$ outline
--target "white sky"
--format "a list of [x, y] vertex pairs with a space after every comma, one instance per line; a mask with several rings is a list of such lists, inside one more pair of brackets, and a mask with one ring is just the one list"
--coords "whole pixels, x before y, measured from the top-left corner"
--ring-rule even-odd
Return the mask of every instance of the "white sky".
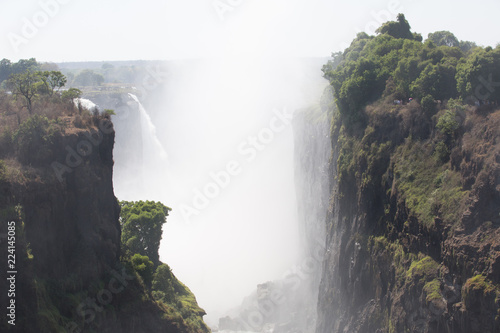
[[[414, 31], [422, 33], [426, 37], [429, 32], [440, 30], [451, 30], [459, 39], [475, 41], [480, 44], [495, 46], [500, 40], [498, 33], [499, 24], [500, 0], [480, 0], [473, 2], [462, 0], [376, 0], [348, 1], [307, 0], [220, 0], [219, 3], [233, 3], [232, 9], [225, 12], [223, 21], [214, 8], [215, 0], [111, 0], [105, 1], [99, 0], [0, 0], [0, 58], [16, 59], [34, 57], [43, 61], [72, 61], [194, 58], [233, 55], [312, 56], [327, 56], [345, 46], [358, 32], [370, 26], [376, 27], [388, 19], [385, 13], [390, 13], [393, 20], [398, 12], [404, 12]], [[27, 21], [34, 24], [37, 30], [29, 29]], [[12, 44], [11, 39], [17, 39], [17, 47]]]

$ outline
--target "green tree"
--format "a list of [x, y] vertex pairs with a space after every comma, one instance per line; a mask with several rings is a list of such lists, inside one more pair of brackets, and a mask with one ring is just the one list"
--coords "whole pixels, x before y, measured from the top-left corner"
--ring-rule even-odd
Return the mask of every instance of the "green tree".
[[40, 75], [42, 91], [52, 97], [55, 91], [59, 91], [63, 87], [64, 87], [67, 81], [66, 77], [59, 71], [45, 71], [41, 72], [38, 72], [39, 77]]
[[416, 56], [409, 56], [411, 57], [406, 57], [400, 60], [394, 72], [394, 78], [398, 91], [404, 95], [405, 99], [411, 97], [410, 84], [418, 78], [420, 74], [419, 64], [421, 60]]
[[61, 97], [64, 101], [74, 102], [74, 100], [81, 97], [82, 93], [82, 91], [76, 88], [71, 88], [67, 90], [62, 92]]
[[480, 100], [491, 100], [500, 101], [500, 46], [495, 49], [489, 48], [482, 49], [478, 47], [468, 56], [466, 60], [458, 64], [456, 73], [457, 89], [464, 101], [467, 97], [472, 96]]
[[410, 26], [404, 15], [400, 13], [397, 17], [397, 21], [390, 21], [385, 23], [375, 31], [378, 33], [381, 34], [387, 34], [395, 38], [413, 39], [418, 38], [412, 34]]
[[32, 72], [31, 70], [27, 70], [27, 71], [21, 74], [12, 74], [9, 79], [8, 85], [12, 92], [16, 97], [16, 98], [20, 95], [26, 99], [26, 106], [30, 114], [32, 113], [32, 106], [34, 98], [37, 96], [37, 91], [39, 84], [42, 81], [38, 72]]
[[35, 58], [32, 58], [28, 59], [20, 59], [17, 63], [13, 63], [12, 66], [12, 74], [20, 74], [24, 73], [29, 70], [34, 72], [38, 70], [39, 69], [39, 65]]
[[97, 86], [101, 85], [104, 81], [104, 77], [100, 74], [94, 72], [94, 71], [87, 69], [86, 69], [82, 71], [73, 79], [73, 84], [81, 86]]
[[457, 38], [456, 38], [454, 34], [448, 31], [436, 31], [438, 32], [430, 33], [428, 35], [428, 39], [433, 41], [434, 44], [438, 46], [458, 47], [459, 46], [459, 42]]
[[120, 221], [122, 228], [122, 243], [130, 254], [140, 254], [148, 257], [153, 262], [155, 267], [160, 264], [158, 251], [162, 235], [162, 227], [165, 222], [171, 208], [167, 207], [160, 202], [148, 201], [142, 201], [134, 202], [120, 201], [121, 209]]
[[174, 285], [176, 279], [172, 272], [170, 268], [167, 264], [160, 264], [157, 268], [153, 278], [152, 285], [152, 289], [155, 291], [160, 292], [160, 296], [164, 302], [169, 303], [173, 303], [175, 299], [175, 292]]
[[453, 110], [446, 110], [444, 114], [440, 117], [436, 126], [438, 130], [449, 138], [452, 138], [455, 134], [460, 125], [456, 119], [456, 112]]
[[12, 64], [10, 60], [3, 58], [5, 59], [0, 60], [0, 83], [8, 79], [11, 74], [12, 74]]
[[473, 49], [477, 47], [477, 44], [473, 42], [469, 41], [460, 41], [459, 44], [459, 48], [465, 53], [467, 53]]

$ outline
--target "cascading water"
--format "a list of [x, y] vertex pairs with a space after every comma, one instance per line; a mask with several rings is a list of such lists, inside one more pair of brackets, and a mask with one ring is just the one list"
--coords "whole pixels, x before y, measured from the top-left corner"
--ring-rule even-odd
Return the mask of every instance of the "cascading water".
[[156, 134], [156, 128], [152, 122], [150, 117], [136, 95], [129, 93], [128, 95], [138, 104], [138, 108], [140, 115], [141, 129], [142, 137], [143, 155], [145, 163], [152, 163], [156, 159], [163, 161], [167, 161], [167, 155], [163, 147]]
[[[115, 192], [121, 200], [129, 200], [152, 199], [151, 193], [158, 192], [158, 179], [168, 183], [168, 156], [157, 135], [156, 128], [150, 116], [136, 95], [129, 93], [120, 95], [98, 96], [100, 106], [107, 108], [114, 109], [115, 113], [112, 117], [116, 133], [115, 139], [114, 156], [115, 163], [114, 172], [114, 180]], [[154, 200], [160, 200], [156, 196]]]
[[98, 106], [95, 103], [89, 99], [83, 98], [77, 98], [74, 100], [74, 104], [78, 107], [80, 105], [86, 109], [91, 110], [92, 110]]

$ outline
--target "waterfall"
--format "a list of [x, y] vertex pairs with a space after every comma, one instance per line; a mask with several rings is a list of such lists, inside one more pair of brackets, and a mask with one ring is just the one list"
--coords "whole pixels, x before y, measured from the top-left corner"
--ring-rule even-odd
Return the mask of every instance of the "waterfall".
[[144, 164], [148, 164], [155, 161], [158, 157], [162, 161], [167, 161], [167, 155], [164, 148], [158, 138], [156, 134], [156, 128], [152, 122], [151, 118], [141, 103], [136, 95], [129, 93], [128, 95], [138, 104], [138, 108], [140, 115], [141, 128], [142, 138], [143, 158]]
[[93, 110], [93, 109], [98, 106], [92, 101], [88, 99], [84, 98], [76, 98], [74, 101], [75, 106], [81, 105], [83, 107], [89, 110]]
[[165, 180], [168, 176], [169, 159], [166, 150], [157, 135], [156, 126], [136, 95], [129, 93], [111, 96], [99, 96], [97, 102], [103, 107], [113, 109], [116, 113], [112, 117], [116, 134], [114, 150], [114, 182], [115, 192], [120, 194], [120, 200], [137, 200], [137, 198], [144, 198], [153, 199], [151, 194], [160, 191], [163, 187], [159, 179]]

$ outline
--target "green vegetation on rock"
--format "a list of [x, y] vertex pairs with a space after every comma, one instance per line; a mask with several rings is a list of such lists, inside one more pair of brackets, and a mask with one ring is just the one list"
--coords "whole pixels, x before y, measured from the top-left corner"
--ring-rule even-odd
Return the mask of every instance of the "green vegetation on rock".
[[165, 311], [164, 317], [183, 326], [189, 328], [189, 332], [201, 333], [210, 331], [202, 319], [206, 312], [198, 306], [195, 297], [189, 289], [176, 278], [167, 264], [160, 262], [158, 252], [162, 231], [162, 226], [166, 221], [170, 208], [159, 202], [147, 201], [132, 202], [128, 201], [120, 201], [121, 210], [120, 219], [122, 226], [122, 242], [125, 260], [130, 262], [133, 268], [141, 278], [148, 293]]
[[[324, 298], [325, 313], [322, 325], [332, 324], [328, 316], [340, 317], [334, 322], [346, 330], [365, 332], [407, 332], [420, 330], [423, 321], [428, 328], [438, 323], [438, 329], [461, 327], [462, 332], [477, 331], [474, 325], [490, 332], [499, 327], [500, 315], [493, 321], [498, 311], [498, 265], [497, 240], [500, 219], [498, 215], [499, 179], [498, 156], [500, 137], [500, 89], [493, 88], [494, 82], [500, 82], [500, 46], [482, 48], [471, 42], [460, 41], [449, 31], [431, 33], [425, 41], [414, 31], [401, 13], [396, 20], [382, 25], [374, 37], [360, 32], [346, 50], [332, 55], [332, 59], [323, 67], [324, 77], [328, 79], [334, 92], [336, 107], [330, 106], [333, 116], [331, 133], [335, 173], [328, 220], [330, 246], [338, 246], [339, 259], [330, 253], [322, 281], [330, 281], [325, 294], [336, 295], [337, 301]], [[478, 317], [491, 319], [480, 323], [474, 322]]]

